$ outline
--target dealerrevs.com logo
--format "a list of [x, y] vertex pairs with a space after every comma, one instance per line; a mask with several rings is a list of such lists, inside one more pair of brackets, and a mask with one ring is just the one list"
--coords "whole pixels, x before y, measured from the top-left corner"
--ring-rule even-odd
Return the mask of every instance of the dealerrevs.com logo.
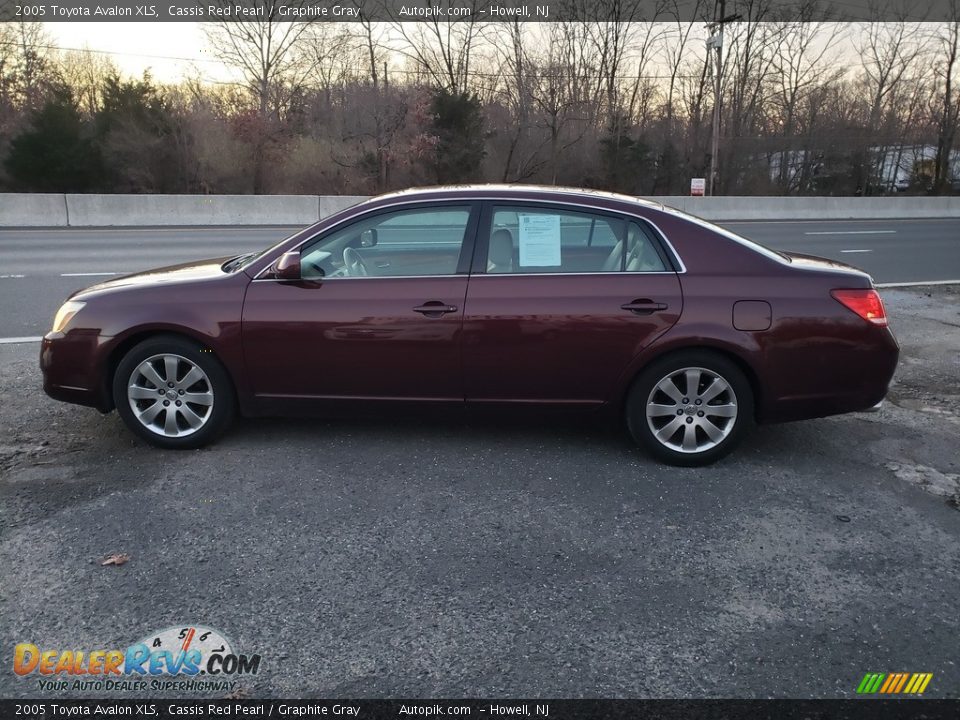
[[46, 649], [31, 643], [18, 643], [14, 649], [13, 670], [20, 677], [36, 676], [40, 690], [101, 691], [150, 691], [175, 690], [196, 692], [234, 690], [238, 684], [233, 677], [258, 674], [261, 661], [260, 654], [247, 655], [235, 652], [231, 644], [221, 633], [208, 627], [195, 625], [169, 628], [149, 635], [124, 649]]

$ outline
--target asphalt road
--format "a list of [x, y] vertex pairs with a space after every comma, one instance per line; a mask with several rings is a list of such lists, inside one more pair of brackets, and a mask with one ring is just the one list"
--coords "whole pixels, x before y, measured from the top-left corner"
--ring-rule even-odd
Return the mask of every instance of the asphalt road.
[[[57, 307], [70, 292], [107, 277], [195, 259], [228, 255], [263, 248], [293, 233], [297, 228], [269, 227], [195, 228], [27, 229], [0, 229], [0, 338], [40, 336], [47, 330]], [[878, 283], [960, 279], [960, 219], [938, 220], [817, 221], [739, 222], [723, 223], [732, 230], [775, 248], [810, 253], [844, 261], [869, 271]]]
[[[759, 428], [733, 456], [705, 470], [659, 466], [630, 444], [620, 430], [587, 423], [434, 420], [333, 422], [280, 420], [240, 422], [220, 443], [199, 452], [163, 452], [146, 447], [125, 430], [116, 416], [54, 402], [40, 394], [35, 344], [0, 345], [0, 647], [4, 648], [0, 697], [49, 697], [81, 693], [39, 690], [36, 676], [19, 678], [10, 671], [10, 650], [20, 641], [58, 649], [119, 649], [162, 628], [200, 623], [221, 631], [240, 652], [262, 654], [260, 674], [235, 679], [251, 697], [851, 697], [866, 672], [931, 672], [926, 697], [959, 697], [960, 471], [956, 442], [960, 419], [960, 292], [955, 288], [885, 293], [892, 323], [904, 349], [889, 404], [878, 413]], [[122, 567], [100, 565], [113, 552], [131, 556]]]

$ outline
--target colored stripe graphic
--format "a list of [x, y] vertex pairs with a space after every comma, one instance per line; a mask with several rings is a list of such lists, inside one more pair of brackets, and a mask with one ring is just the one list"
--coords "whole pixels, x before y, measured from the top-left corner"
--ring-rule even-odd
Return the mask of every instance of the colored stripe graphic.
[[879, 673], [867, 673], [864, 677], [857, 689], [857, 693], [862, 694], [871, 694], [876, 692], [885, 677], [885, 674]]
[[914, 692], [914, 688], [920, 684], [920, 674], [913, 674], [910, 680], [905, 689], [905, 692], [909, 694]]
[[872, 694], [876, 693], [885, 694], [922, 694], [932, 679], [933, 673], [866, 673], [862, 679], [856, 690], [856, 694]]

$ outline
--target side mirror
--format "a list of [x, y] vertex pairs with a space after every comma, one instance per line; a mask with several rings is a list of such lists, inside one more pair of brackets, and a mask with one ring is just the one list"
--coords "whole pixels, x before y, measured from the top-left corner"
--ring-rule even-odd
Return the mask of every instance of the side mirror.
[[276, 279], [283, 280], [301, 280], [300, 252], [296, 250], [285, 252], [275, 263], [272, 274]]
[[378, 234], [377, 229], [373, 228], [363, 231], [360, 236], [361, 242], [361, 247], [367, 248], [376, 246], [378, 241]]

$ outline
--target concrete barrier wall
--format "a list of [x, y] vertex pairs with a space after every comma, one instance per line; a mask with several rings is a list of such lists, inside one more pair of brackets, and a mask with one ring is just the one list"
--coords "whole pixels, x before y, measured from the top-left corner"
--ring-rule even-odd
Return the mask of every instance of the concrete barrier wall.
[[67, 226], [67, 216], [65, 196], [61, 194], [29, 193], [9, 193], [0, 195], [0, 226], [25, 227], [33, 226], [41, 227]]
[[[67, 194], [66, 198], [68, 223], [72, 226], [241, 225], [307, 225], [320, 218], [320, 199], [316, 196], [268, 196], [236, 195], [204, 196], [178, 195], [95, 195]], [[343, 208], [356, 201], [351, 198], [335, 198]], [[330, 207], [337, 205], [325, 198], [324, 216], [330, 212]]]
[[[365, 199], [361, 196], [147, 195], [46, 194], [0, 194], [0, 227], [55, 227], [239, 225], [306, 225]], [[663, 196], [647, 198], [709, 220], [848, 219], [918, 218], [960, 217], [960, 197], [709, 197]]]

